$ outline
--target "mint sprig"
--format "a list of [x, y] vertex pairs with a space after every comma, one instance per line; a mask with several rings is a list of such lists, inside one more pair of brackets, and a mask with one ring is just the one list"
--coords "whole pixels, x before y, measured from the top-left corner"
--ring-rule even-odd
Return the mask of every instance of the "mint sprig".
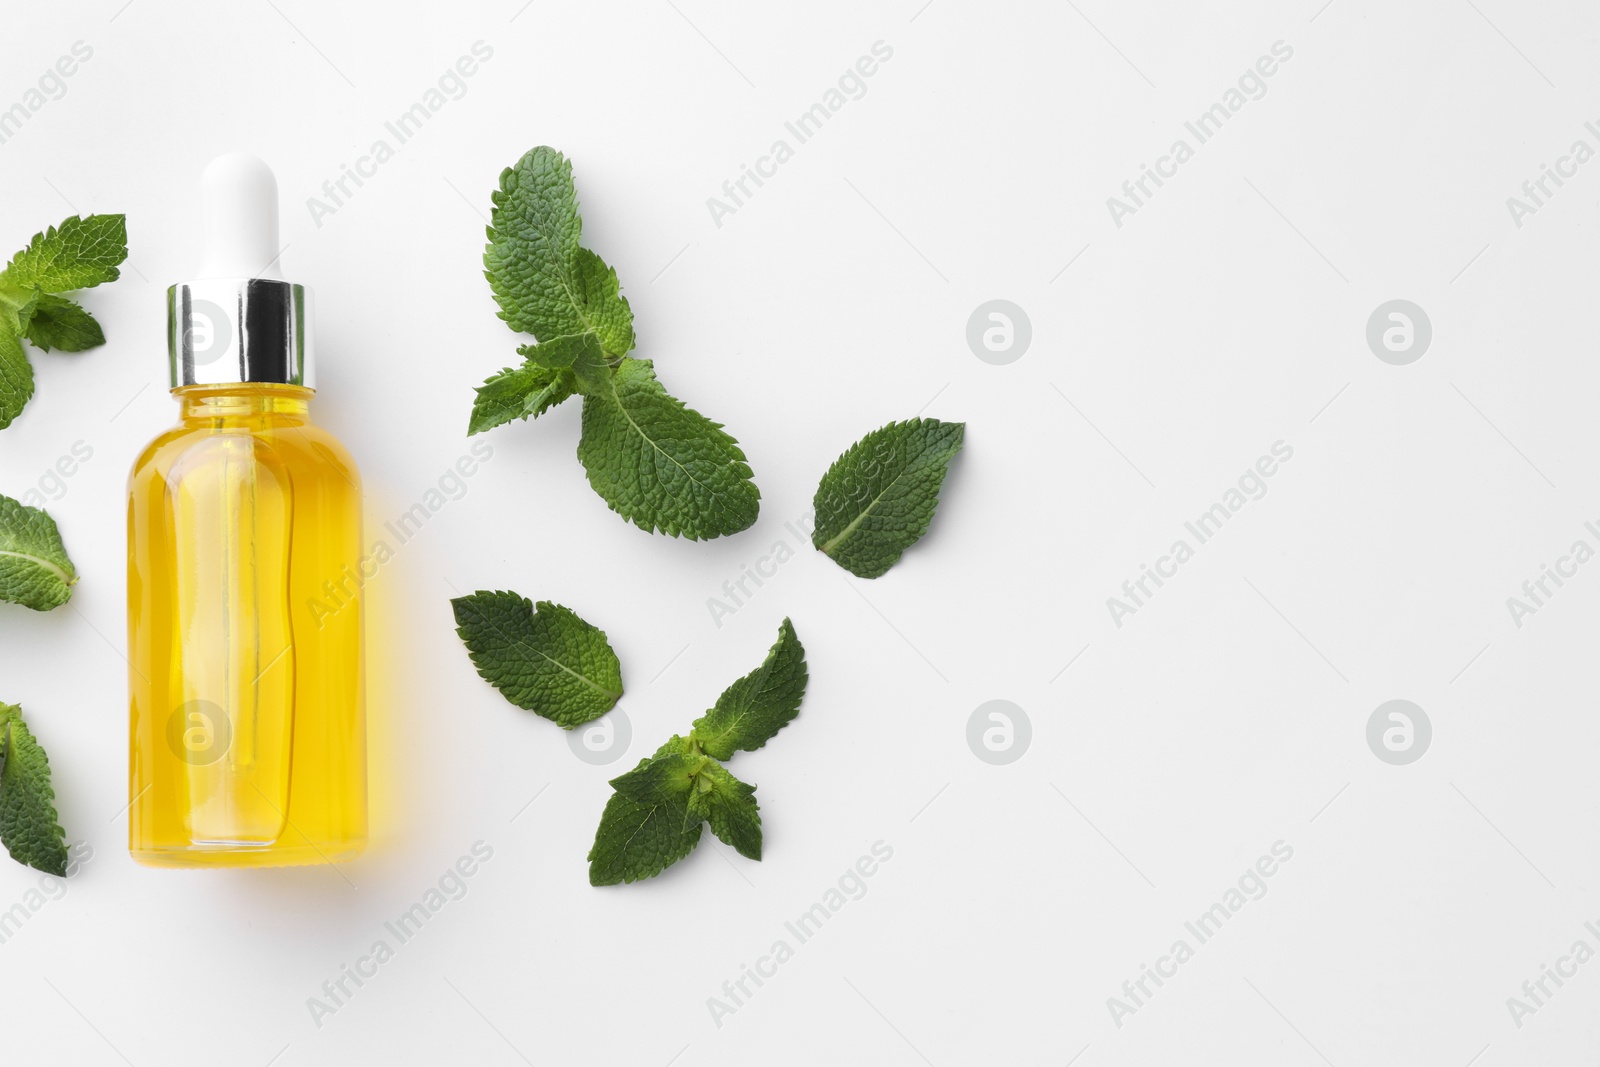
[[929, 528], [951, 460], [963, 445], [964, 424], [921, 418], [887, 425], [863, 437], [838, 458], [822, 478], [814, 498], [813, 545], [859, 578], [876, 578], [887, 572]]
[[570, 162], [554, 149], [538, 146], [502, 174], [494, 199], [483, 266], [502, 319], [515, 331], [535, 335], [538, 343], [520, 347], [524, 365], [502, 370], [479, 387], [469, 423], [469, 435], [540, 415], [575, 395], [582, 395], [584, 411], [578, 453], [591, 485], [612, 510], [644, 529], [692, 539], [713, 538], [746, 529], [756, 521], [760, 496], [739, 443], [718, 424], [673, 398], [657, 381], [651, 361], [626, 358], [636, 345], [632, 313], [613, 269], [580, 242], [582, 229]]
[[479, 674], [515, 705], [570, 729], [606, 714], [623, 693], [619, 660], [603, 632], [561, 605], [541, 601], [536, 606], [522, 596], [510, 591], [480, 591], [451, 600], [459, 633]]
[[37, 611], [51, 610], [66, 602], [78, 577], [64, 547], [56, 524], [46, 511], [24, 505], [12, 498], [0, 495], [0, 600], [14, 602]]
[[727, 687], [712, 709], [695, 721], [687, 738], [675, 734], [657, 752], [611, 782], [614, 791], [603, 812], [589, 856], [591, 885], [629, 883], [656, 875], [694, 850], [707, 823], [718, 838], [748, 858], [760, 860], [763, 840], [755, 787], [737, 779], [720, 763], [738, 751], [759, 749], [796, 716], [809, 679], [802, 647], [788, 618], [781, 623], [778, 638], [759, 668]]
[[23, 720], [20, 707], [0, 702], [0, 839], [14, 860], [44, 872], [65, 877], [68, 858], [63, 828], [58, 824], [48, 759]]
[[33, 372], [22, 345], [24, 338], [46, 353], [53, 348], [68, 352], [83, 351], [104, 344], [104, 333], [90, 313], [70, 299], [56, 294], [97, 286], [117, 279], [128, 250], [124, 215], [73, 216], [35, 235], [28, 247], [17, 253], [0, 274], [0, 430], [10, 425], [21, 412], [34, 392]]
[[515, 332], [531, 334], [543, 340], [594, 331], [608, 351], [619, 357], [634, 348], [631, 308], [621, 293], [615, 272], [594, 253], [580, 246], [582, 227], [570, 162], [556, 150], [541, 146], [526, 153], [516, 165], [502, 172], [499, 190], [492, 194], [493, 212], [488, 231], [489, 243], [484, 256], [485, 273], [500, 309], [500, 315]]

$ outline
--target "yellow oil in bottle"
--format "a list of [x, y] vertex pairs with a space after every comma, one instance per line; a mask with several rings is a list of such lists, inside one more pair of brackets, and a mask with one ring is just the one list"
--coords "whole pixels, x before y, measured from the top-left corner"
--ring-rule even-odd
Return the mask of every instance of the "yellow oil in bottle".
[[129, 844], [136, 861], [162, 867], [242, 867], [331, 862], [351, 858], [365, 845], [367, 826], [361, 599], [361, 495], [356, 468], [342, 445], [308, 418], [312, 390], [298, 384], [237, 383], [177, 387], [181, 424], [147, 446], [130, 476], [128, 601], [131, 698]]

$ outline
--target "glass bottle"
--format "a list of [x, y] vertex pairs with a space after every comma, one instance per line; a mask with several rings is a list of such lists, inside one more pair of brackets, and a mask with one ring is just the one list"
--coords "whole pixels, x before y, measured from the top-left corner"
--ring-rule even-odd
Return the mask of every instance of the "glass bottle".
[[360, 852], [367, 832], [361, 585], [361, 492], [355, 464], [338, 440], [311, 421], [310, 293], [277, 276], [277, 189], [271, 170], [253, 157], [235, 154], [214, 160], [201, 182], [207, 253], [198, 279], [169, 289], [169, 344], [172, 391], [180, 406], [180, 423], [145, 447], [129, 479], [128, 568], [130, 699], [129, 844], [137, 862], [160, 867], [243, 867], [340, 861]]

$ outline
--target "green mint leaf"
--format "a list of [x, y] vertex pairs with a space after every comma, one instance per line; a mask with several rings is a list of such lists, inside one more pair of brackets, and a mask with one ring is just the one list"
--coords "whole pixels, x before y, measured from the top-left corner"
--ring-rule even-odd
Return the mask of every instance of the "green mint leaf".
[[625, 297], [620, 295], [620, 283], [616, 272], [590, 249], [579, 247], [575, 256], [573, 274], [576, 285], [576, 302], [580, 312], [580, 320], [596, 333], [604, 347], [611, 355], [620, 357], [631, 351], [636, 345], [631, 308]]
[[55, 522], [45, 511], [24, 505], [0, 494], [0, 600], [10, 601], [38, 611], [50, 610], [66, 602], [71, 594], [70, 588], [79, 579], [66, 553]]
[[0, 839], [14, 860], [44, 872], [65, 877], [67, 869], [68, 856], [62, 827], [58, 824], [47, 756], [24, 723], [19, 707], [0, 703]]
[[688, 855], [700, 838], [702, 827], [708, 821], [714, 834], [749, 859], [761, 859], [762, 830], [755, 788], [729, 774], [718, 761], [738, 751], [759, 749], [796, 716], [808, 680], [803, 649], [788, 618], [783, 620], [778, 639], [759, 668], [727, 688], [711, 711], [698, 719], [688, 737], [674, 735], [651, 756], [611, 782], [614, 791], [604, 811], [589, 858], [591, 885], [608, 885], [648, 878]]
[[534, 334], [539, 343], [519, 349], [527, 361], [522, 368], [504, 370], [480, 386], [469, 424], [469, 435], [537, 415], [577, 392], [585, 396], [579, 452], [591, 485], [613, 510], [645, 530], [698, 539], [727, 535], [753, 525], [759, 510], [759, 495], [738, 442], [721, 427], [669, 396], [656, 380], [650, 362], [625, 359], [636, 343], [632, 313], [613, 269], [581, 243], [582, 227], [570, 162], [553, 148], [538, 146], [502, 173], [489, 228], [483, 266], [502, 319], [514, 330]]
[[17, 254], [0, 275], [0, 283], [16, 287], [38, 289], [49, 294], [93, 287], [119, 278], [118, 266], [127, 256], [125, 216], [117, 214], [67, 218], [59, 227], [51, 227], [36, 235], [27, 248]]
[[609, 369], [598, 335], [589, 332], [554, 338], [543, 343], [520, 346], [518, 352], [525, 357], [524, 366], [514, 369], [505, 369], [479, 387], [469, 427], [469, 436], [519, 418], [536, 417], [577, 392], [592, 393], [600, 389]]
[[542, 340], [593, 331], [609, 354], [620, 357], [635, 347], [631, 310], [620, 292], [617, 276], [596, 254], [580, 246], [581, 228], [570, 162], [554, 149], [538, 146], [501, 174], [500, 189], [492, 195], [493, 209], [484, 259], [485, 272], [504, 321], [514, 330], [531, 334]]
[[39, 293], [30, 320], [23, 328], [26, 339], [46, 353], [53, 348], [66, 352], [80, 352], [105, 344], [105, 337], [100, 326], [90, 313], [69, 298]]
[[760, 667], [732, 684], [720, 696], [715, 706], [694, 722], [691, 737], [707, 755], [719, 760], [727, 759], [740, 750], [752, 751], [760, 748], [796, 717], [808, 680], [804, 650], [789, 619], [785, 618], [780, 626], [778, 638]]
[[681, 752], [659, 753], [643, 761], [632, 770], [610, 781], [614, 790], [631, 800], [642, 803], [675, 798], [688, 794], [693, 786], [697, 771], [708, 762], [705, 757]]
[[530, 363], [549, 370], [570, 372], [579, 391], [588, 394], [597, 393], [611, 372], [599, 337], [591, 331], [580, 334], [569, 335], [538, 344], [521, 346], [518, 350]]
[[18, 335], [9, 323], [0, 321], [0, 430], [8, 427], [22, 411], [34, 392], [33, 372]]
[[544, 601], [535, 606], [513, 591], [479, 592], [451, 600], [459, 633], [479, 674], [502, 692], [511, 703], [571, 729], [606, 714], [622, 695], [620, 664], [604, 633], [563, 606]]
[[24, 337], [43, 350], [81, 351], [104, 343], [103, 331], [90, 314], [71, 300], [50, 294], [95, 286], [116, 279], [127, 253], [125, 220], [123, 215], [94, 215], [84, 218], [74, 216], [40, 233], [0, 273], [0, 430], [9, 426], [22, 411], [34, 391], [33, 373], [21, 344]]
[[623, 359], [617, 369], [601, 381], [599, 390], [585, 397], [578, 454], [592, 487], [612, 509], [641, 528], [696, 540], [731, 534], [751, 526], [758, 516], [760, 495], [737, 441], [716, 424], [669, 395], [657, 381], [650, 360]]
[[588, 858], [590, 884], [596, 886], [629, 883], [653, 876], [689, 854], [700, 840], [704, 822], [688, 814], [688, 792], [663, 796], [642, 803], [615, 791], [606, 805]]
[[698, 756], [702, 753], [697, 743], [690, 738], [674, 734], [671, 738], [656, 750], [651, 759], [659, 758], [671, 754], [694, 755]]
[[865, 436], [839, 457], [825, 474], [815, 494], [814, 545], [850, 572], [862, 578], [875, 578], [887, 572], [928, 529], [950, 461], [963, 445], [964, 424], [915, 419], [885, 426]]
[[570, 372], [553, 370], [529, 363], [519, 368], [508, 368], [491, 377], [478, 389], [469, 424], [469, 436], [497, 427], [514, 419], [536, 417], [572, 396], [577, 383]]
[[759, 806], [754, 796], [755, 787], [739, 780], [713, 760], [707, 760], [696, 776], [689, 796], [688, 813], [690, 818], [704, 818], [717, 838], [748, 858], [760, 861], [762, 840]]
[[0, 284], [0, 325], [8, 325], [17, 337], [25, 335], [44, 295], [35, 289], [26, 289]]

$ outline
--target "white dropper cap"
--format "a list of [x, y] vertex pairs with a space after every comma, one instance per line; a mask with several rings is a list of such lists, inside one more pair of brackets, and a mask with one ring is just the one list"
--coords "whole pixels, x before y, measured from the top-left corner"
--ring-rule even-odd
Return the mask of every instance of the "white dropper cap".
[[247, 153], [231, 153], [214, 158], [201, 177], [201, 209], [204, 251], [201, 265], [193, 279], [168, 289], [168, 339], [171, 388], [248, 383], [287, 384], [313, 388], [312, 295], [306, 287], [284, 280], [280, 268], [278, 185], [269, 166]]
[[272, 171], [261, 159], [247, 153], [235, 152], [216, 157], [207, 167], [201, 178], [201, 201], [204, 254], [195, 279], [260, 278], [283, 280], [277, 261], [280, 254], [278, 186]]

